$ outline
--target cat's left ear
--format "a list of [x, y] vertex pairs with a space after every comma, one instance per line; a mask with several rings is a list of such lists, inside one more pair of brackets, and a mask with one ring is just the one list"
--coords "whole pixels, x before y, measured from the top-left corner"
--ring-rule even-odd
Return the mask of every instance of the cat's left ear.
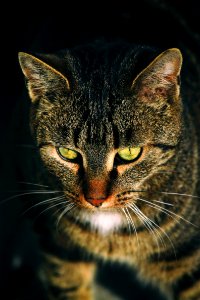
[[136, 91], [140, 99], [151, 105], [158, 105], [162, 102], [168, 100], [169, 104], [179, 99], [180, 89], [180, 74], [182, 63], [182, 56], [180, 50], [176, 48], [172, 48], [167, 50], [163, 52], [158, 56], [137, 76], [132, 85], [132, 89], [136, 89]]
[[58, 95], [61, 91], [63, 92], [69, 90], [69, 83], [66, 77], [58, 71], [46, 63], [32, 55], [26, 53], [20, 52], [19, 55], [19, 62], [23, 72], [27, 80], [27, 85], [30, 97], [33, 103], [39, 100], [43, 97], [48, 93], [48, 95], [52, 93], [55, 94], [57, 91]]

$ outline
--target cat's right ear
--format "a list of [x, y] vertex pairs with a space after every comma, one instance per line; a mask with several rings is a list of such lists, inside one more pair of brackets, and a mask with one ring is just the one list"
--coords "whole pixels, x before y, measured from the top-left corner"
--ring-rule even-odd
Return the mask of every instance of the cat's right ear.
[[19, 62], [24, 75], [27, 81], [27, 85], [29, 93], [30, 99], [31, 97], [32, 102], [36, 102], [47, 94], [51, 93], [51, 90], [55, 94], [56, 90], [58, 93], [65, 90], [69, 90], [69, 83], [66, 77], [58, 71], [46, 63], [32, 55], [23, 52], [19, 52]]
[[180, 99], [180, 79], [179, 79], [182, 63], [182, 55], [179, 49], [175, 48], [171, 48], [163, 52], [159, 55], [138, 75], [133, 82], [132, 87], [138, 92], [139, 98], [149, 105], [156, 107], [160, 107], [160, 105], [167, 103], [178, 103]]

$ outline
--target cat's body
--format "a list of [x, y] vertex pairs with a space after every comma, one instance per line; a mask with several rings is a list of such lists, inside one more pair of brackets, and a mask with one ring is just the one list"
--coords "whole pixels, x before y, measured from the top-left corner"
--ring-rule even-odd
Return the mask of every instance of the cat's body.
[[37, 149], [32, 150], [31, 158], [23, 156], [24, 172], [21, 180], [41, 185], [41, 192], [38, 201], [34, 198], [30, 206], [34, 205], [41, 212], [41, 207], [46, 208], [49, 213], [41, 215], [37, 227], [41, 241], [41, 246], [44, 257], [40, 274], [47, 288], [49, 299], [92, 299], [92, 286], [95, 276], [95, 261], [103, 261], [120, 262], [135, 270], [140, 280], [151, 283], [165, 295], [166, 299], [195, 300], [200, 299], [200, 267], [199, 226], [200, 201], [198, 197], [199, 162], [198, 121], [190, 104], [198, 99], [190, 99], [187, 82], [181, 83], [181, 94], [179, 77], [183, 58], [179, 50], [171, 49], [164, 52], [144, 46], [137, 46], [121, 42], [109, 43], [103, 41], [62, 51], [53, 55], [38, 55], [20, 54], [21, 67], [28, 82], [28, 88], [31, 101], [30, 127]]

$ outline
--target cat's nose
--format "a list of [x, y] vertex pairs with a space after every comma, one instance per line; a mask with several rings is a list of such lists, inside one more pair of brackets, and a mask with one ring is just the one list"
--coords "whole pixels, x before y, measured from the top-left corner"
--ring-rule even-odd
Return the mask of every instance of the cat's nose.
[[98, 207], [102, 205], [102, 203], [107, 199], [105, 198], [94, 199], [92, 198], [86, 198], [87, 201], [92, 205], [96, 207]]
[[105, 201], [107, 197], [107, 192], [106, 194], [107, 189], [107, 185], [106, 180], [102, 179], [90, 179], [92, 180], [88, 180], [85, 187], [85, 193], [84, 191], [85, 200], [89, 202], [92, 205], [97, 207], [101, 206], [104, 201]]

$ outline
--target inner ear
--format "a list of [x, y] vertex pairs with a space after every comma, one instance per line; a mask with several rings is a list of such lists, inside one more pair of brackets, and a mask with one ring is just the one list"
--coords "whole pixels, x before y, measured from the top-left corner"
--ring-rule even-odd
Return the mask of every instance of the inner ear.
[[165, 51], [155, 58], [152, 63], [151, 63], [137, 76], [132, 85], [132, 89], [136, 89], [139, 97], [146, 102], [150, 103], [168, 99], [172, 100], [179, 99], [180, 87], [180, 74], [182, 63], [182, 57], [181, 53], [179, 49], [173, 48], [174, 49], [169, 49]]
[[20, 52], [19, 55], [19, 59], [20, 65], [25, 76], [27, 80], [27, 85], [30, 97], [33, 103], [34, 102], [47, 94], [51, 92], [55, 93], [56, 91], [59, 93], [64, 90], [70, 90], [69, 82], [66, 77], [54, 68], [49, 65], [41, 60], [32, 55], [26, 53]]

